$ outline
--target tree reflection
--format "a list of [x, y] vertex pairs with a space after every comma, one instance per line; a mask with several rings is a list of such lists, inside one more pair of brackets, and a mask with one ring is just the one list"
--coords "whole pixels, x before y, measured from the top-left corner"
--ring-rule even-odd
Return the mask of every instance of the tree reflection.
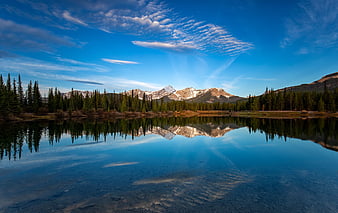
[[4, 124], [0, 125], [0, 155], [1, 159], [7, 156], [9, 160], [21, 158], [23, 147], [26, 144], [30, 152], [38, 152], [40, 140], [44, 134], [51, 145], [59, 142], [64, 134], [70, 135], [73, 143], [76, 139], [85, 137], [87, 140], [91, 139], [98, 142], [102, 136], [105, 141], [108, 134], [114, 138], [131, 136], [133, 138], [148, 134], [158, 134], [171, 140], [176, 134], [183, 135], [187, 137], [193, 137], [196, 135], [189, 133], [185, 135], [184, 127], [194, 128], [199, 131], [192, 131], [202, 135], [216, 137], [222, 136], [232, 129], [247, 126], [250, 132], [255, 132], [259, 131], [266, 134], [266, 141], [271, 141], [277, 137], [285, 140], [289, 137], [307, 140], [311, 140], [318, 143], [327, 148], [338, 151], [338, 125], [336, 125], [337, 119], [333, 118], [325, 119], [264, 119], [255, 118], [214, 117], [193, 117], [189, 118], [177, 117], [172, 117], [168, 118], [153, 118], [108, 120], [78, 121], [67, 120], [63, 121], [35, 122]]

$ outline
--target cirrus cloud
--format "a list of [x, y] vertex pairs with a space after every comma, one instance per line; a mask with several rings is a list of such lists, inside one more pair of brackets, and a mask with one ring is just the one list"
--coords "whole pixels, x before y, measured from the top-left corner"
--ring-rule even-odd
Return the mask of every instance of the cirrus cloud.
[[50, 32], [46, 30], [25, 25], [14, 22], [14, 21], [2, 19], [0, 17], [0, 45], [6, 48], [10, 48], [11, 50], [20, 48], [20, 50], [24, 49], [39, 50], [51, 50], [54, 46], [58, 45], [69, 46], [74, 46], [75, 44], [71, 41], [69, 39], [57, 36]]
[[303, 0], [298, 4], [297, 11], [296, 15], [287, 18], [285, 22], [286, 34], [285, 38], [281, 41], [280, 46], [284, 48], [299, 44], [299, 49], [295, 52], [298, 54], [307, 54], [316, 50], [320, 49], [337, 48], [338, 44], [338, 1], [334, 0], [323, 0], [319, 1], [315, 0]]
[[62, 17], [66, 19], [67, 20], [80, 25], [87, 26], [88, 26], [88, 24], [81, 20], [72, 16], [71, 15], [69, 11], [65, 11], [62, 13]]
[[155, 42], [137, 41], [133, 41], [131, 42], [135, 45], [144, 47], [149, 48], [161, 49], [179, 52], [186, 52], [199, 49], [198, 47], [190, 43], [179, 43], [161, 42]]
[[[242, 41], [231, 34], [225, 27], [221, 26], [201, 20], [197, 20], [183, 16], [177, 13], [174, 8], [169, 8], [164, 1], [150, 0], [145, 0], [139, 1], [135, 0], [117, 1], [81, 1], [69, 0], [72, 2], [66, 10], [58, 3], [51, 5], [41, 2], [37, 3], [26, 0], [27, 4], [33, 9], [42, 14], [40, 18], [42, 21], [51, 20], [55, 21], [55, 16], [59, 18], [59, 23], [50, 23], [51, 26], [59, 25], [60, 26], [74, 24], [97, 29], [107, 33], [116, 32], [130, 34], [137, 36], [141, 40], [147, 39], [147, 41], [137, 41], [135, 44], [146, 47], [172, 51], [187, 52], [194, 50], [222, 55], [226, 55], [235, 56], [243, 53], [253, 48], [253, 43]], [[65, 20], [69, 21], [66, 23], [61, 23]], [[74, 28], [69, 29], [74, 30]]]
[[138, 64], [140, 63], [132, 61], [120, 60], [112, 59], [102, 58], [102, 60], [109, 63], [118, 64]]

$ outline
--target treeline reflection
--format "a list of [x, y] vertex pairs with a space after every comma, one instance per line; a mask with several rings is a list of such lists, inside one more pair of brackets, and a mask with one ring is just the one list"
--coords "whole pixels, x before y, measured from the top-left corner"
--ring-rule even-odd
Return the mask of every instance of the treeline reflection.
[[[121, 137], [126, 137], [131, 136], [132, 139], [143, 135], [152, 134], [157, 134], [171, 140], [175, 135], [179, 134], [188, 137], [193, 137], [199, 135], [214, 137], [222, 136], [233, 129], [247, 126], [250, 132], [259, 131], [266, 134], [266, 141], [271, 141], [276, 138], [285, 138], [290, 137], [313, 141], [320, 144], [324, 147], [338, 151], [338, 127], [336, 118], [320, 119], [269, 119], [247, 118], [221, 117], [194, 117], [188, 118], [174, 117], [168, 118], [147, 118], [127, 120], [122, 119], [116, 120], [96, 121], [74, 121], [70, 120], [60, 121], [15, 123], [11, 124], [0, 124], [0, 156], [2, 160], [6, 156], [9, 160], [21, 158], [23, 147], [26, 144], [30, 152], [38, 152], [40, 141], [42, 137], [47, 137], [51, 145], [59, 142], [64, 134], [70, 135], [73, 143], [79, 138], [85, 137], [87, 140], [91, 139], [95, 141], [102, 140], [106, 140], [106, 136]], [[194, 130], [189, 132], [192, 128]]]

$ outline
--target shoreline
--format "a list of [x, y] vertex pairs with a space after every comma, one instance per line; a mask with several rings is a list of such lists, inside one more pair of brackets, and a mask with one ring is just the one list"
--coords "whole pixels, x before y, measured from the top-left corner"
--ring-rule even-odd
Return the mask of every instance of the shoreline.
[[281, 119], [298, 119], [319, 118], [338, 118], [338, 112], [327, 112], [311, 111], [307, 111], [304, 110], [300, 111], [245, 111], [233, 112], [231, 116], [233, 117], [237, 117], [258, 118], [262, 118]]
[[5, 117], [0, 115], [0, 123], [7, 122], [25, 122], [43, 120], [53, 120], [86, 119], [132, 119], [145, 118], [168, 117], [233, 117], [256, 118], [284, 119], [297, 119], [320, 118], [338, 118], [338, 112], [333, 113], [331, 112], [305, 111], [235, 111], [223, 111], [219, 110], [197, 111], [193, 111], [188, 110], [184, 111], [173, 112], [171, 111], [165, 112], [115, 112], [117, 111], [105, 112], [101, 111], [91, 112], [74, 111], [70, 113], [68, 112], [44, 113], [23, 113], [15, 115], [13, 114], [8, 115]]

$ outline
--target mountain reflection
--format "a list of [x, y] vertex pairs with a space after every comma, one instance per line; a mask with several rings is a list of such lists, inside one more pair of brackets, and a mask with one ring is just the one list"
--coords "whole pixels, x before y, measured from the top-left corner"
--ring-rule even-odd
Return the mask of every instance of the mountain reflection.
[[130, 136], [133, 138], [153, 134], [159, 135], [169, 140], [178, 135], [190, 138], [197, 136], [218, 137], [222, 137], [231, 130], [247, 126], [250, 132], [254, 132], [259, 131], [266, 134], [266, 141], [272, 141], [275, 137], [284, 138], [290, 137], [305, 140], [310, 140], [320, 144], [326, 148], [338, 151], [338, 127], [336, 118], [324, 119], [269, 119], [247, 118], [219, 117], [215, 118], [209, 117], [194, 117], [190, 118], [174, 117], [169, 118], [147, 118], [127, 120], [93, 121], [57, 121], [4, 124], [0, 125], [0, 156], [2, 160], [6, 155], [9, 160], [21, 158], [23, 146], [26, 144], [30, 152], [38, 152], [40, 140], [43, 136], [48, 138], [50, 144], [58, 143], [61, 139], [62, 135], [66, 134], [71, 136], [72, 142], [81, 137], [91, 138], [97, 142], [103, 138], [105, 142], [108, 135], [116, 137], [125, 137]]

